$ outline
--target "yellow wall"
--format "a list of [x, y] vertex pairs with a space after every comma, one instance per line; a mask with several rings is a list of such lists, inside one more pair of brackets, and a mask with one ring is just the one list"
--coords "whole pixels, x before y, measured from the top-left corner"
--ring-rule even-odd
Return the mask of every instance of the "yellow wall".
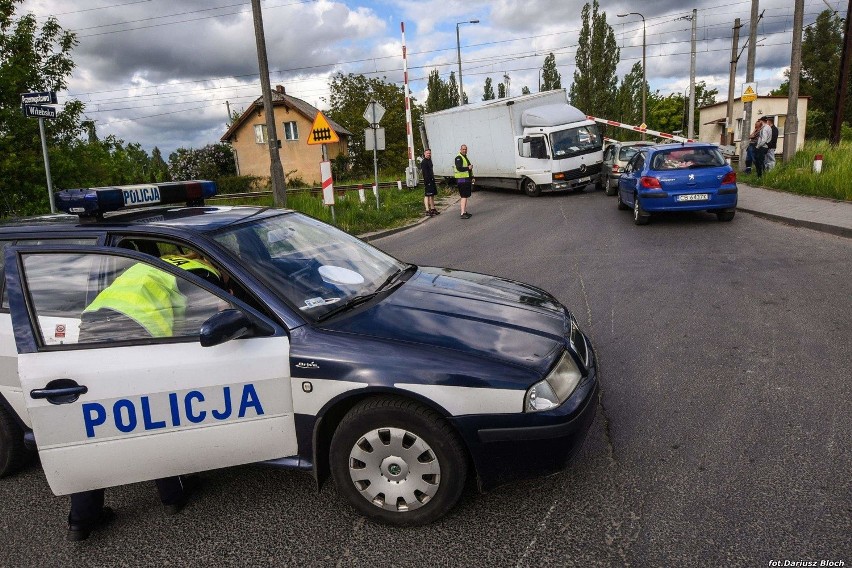
[[[307, 140], [312, 124], [304, 115], [294, 109], [289, 110], [282, 105], [275, 105], [274, 110], [277, 137], [281, 142], [280, 156], [284, 172], [288, 180], [294, 177], [299, 177], [305, 182], [312, 185], [321, 185], [320, 165], [322, 154], [320, 145], [308, 145]], [[251, 112], [251, 117], [247, 118], [231, 139], [231, 144], [237, 155], [239, 174], [270, 177], [270, 165], [268, 143], [259, 144], [255, 142], [255, 125], [266, 124], [266, 118], [263, 109], [253, 108], [246, 112]], [[326, 145], [329, 159], [332, 160], [341, 153], [346, 154], [345, 137], [341, 136], [341, 142]], [[299, 140], [285, 140], [284, 122], [296, 121], [298, 130]]]

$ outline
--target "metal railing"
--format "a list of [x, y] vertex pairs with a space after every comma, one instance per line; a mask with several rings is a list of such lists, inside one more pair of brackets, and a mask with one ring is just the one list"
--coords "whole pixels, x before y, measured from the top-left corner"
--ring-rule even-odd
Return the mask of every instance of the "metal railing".
[[[204, 200], [209, 203], [224, 201], [229, 201], [239, 199], [245, 199], [271, 197], [273, 193], [270, 189], [262, 191], [224, 194], [220, 194], [214, 197]], [[351, 185], [334, 185], [335, 194], [342, 195], [349, 191], [357, 191], [362, 188], [366, 191], [372, 191], [372, 184], [355, 184]], [[312, 187], [287, 188], [287, 193], [296, 192], [309, 192], [316, 195], [322, 193], [322, 186]], [[390, 182], [379, 182], [379, 189], [398, 188], [400, 182], [394, 181]], [[403, 189], [408, 187], [403, 184]]]

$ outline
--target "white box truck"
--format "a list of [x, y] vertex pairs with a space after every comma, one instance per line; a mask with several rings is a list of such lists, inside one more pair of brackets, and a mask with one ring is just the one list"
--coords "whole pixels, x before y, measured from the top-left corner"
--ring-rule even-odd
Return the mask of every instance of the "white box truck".
[[587, 185], [599, 181], [602, 161], [602, 138], [594, 121], [587, 119], [583, 112], [567, 103], [566, 90], [552, 91], [473, 103], [424, 115], [424, 146], [431, 149], [435, 175], [454, 179], [454, 161], [462, 144], [467, 145], [477, 187], [491, 187], [523, 190], [527, 195], [537, 196], [546, 191], [581, 190]]

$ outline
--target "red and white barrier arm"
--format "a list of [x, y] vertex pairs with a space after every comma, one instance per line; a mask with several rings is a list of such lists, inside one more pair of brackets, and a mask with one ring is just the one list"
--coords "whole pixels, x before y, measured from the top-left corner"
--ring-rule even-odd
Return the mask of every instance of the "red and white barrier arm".
[[587, 115], [587, 119], [612, 126], [647, 134], [657, 137], [674, 140], [680, 142], [695, 142], [696, 140], [654, 130], [637, 126], [625, 124], [619, 122]]

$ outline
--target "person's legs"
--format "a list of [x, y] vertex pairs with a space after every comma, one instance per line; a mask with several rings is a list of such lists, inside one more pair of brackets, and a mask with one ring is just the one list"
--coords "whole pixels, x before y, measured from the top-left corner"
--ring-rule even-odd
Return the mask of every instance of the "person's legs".
[[764, 170], [764, 166], [766, 154], [766, 148], [756, 148], [755, 150], [754, 161], [757, 172], [757, 176], [760, 177], [763, 175]]
[[67, 538], [71, 541], [79, 541], [87, 539], [92, 531], [102, 527], [109, 523], [114, 517], [113, 511], [108, 507], [104, 507], [104, 488], [70, 494], [71, 504], [71, 509], [68, 516], [68, 529]]
[[460, 197], [460, 213], [462, 218], [468, 218], [471, 216], [467, 211], [467, 203], [468, 199], [471, 195], [471, 185], [469, 180], [460, 179], [458, 184]]
[[764, 171], [769, 171], [774, 167], [776, 163], [775, 154], [775, 149], [768, 149], [764, 163]]
[[427, 194], [425, 197], [424, 195], [424, 203], [425, 211], [427, 215], [431, 214], [430, 198]]

